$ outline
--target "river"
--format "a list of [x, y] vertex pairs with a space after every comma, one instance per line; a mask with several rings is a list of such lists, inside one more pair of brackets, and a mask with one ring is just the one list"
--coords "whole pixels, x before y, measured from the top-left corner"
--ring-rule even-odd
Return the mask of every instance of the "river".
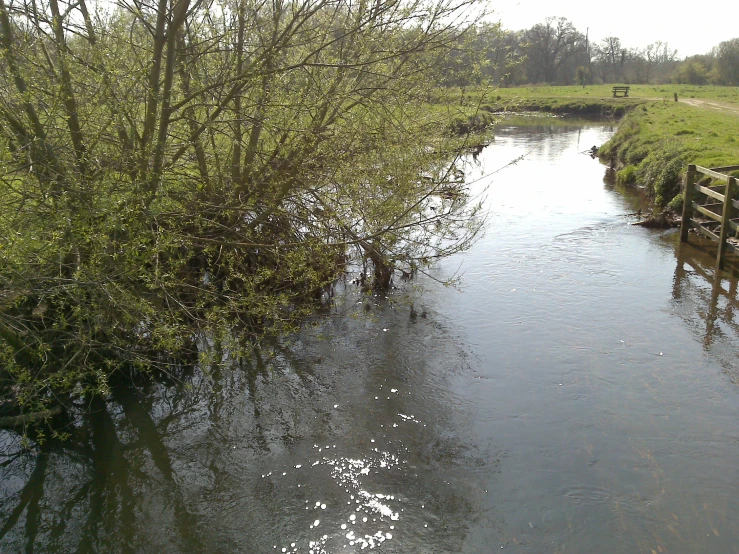
[[[16, 435], [0, 432], [0, 550], [4, 552], [106, 552], [381, 553], [594, 552], [739, 552], [739, 381], [736, 277], [715, 273], [710, 255], [680, 243], [674, 231], [653, 231], [630, 225], [641, 201], [603, 182], [604, 166], [580, 152], [605, 142], [615, 129], [607, 123], [551, 124], [499, 127], [492, 145], [465, 166], [472, 193], [484, 194], [490, 215], [484, 236], [468, 251], [448, 259], [416, 283], [401, 285], [386, 298], [365, 296], [351, 282], [340, 288], [329, 310], [289, 340], [267, 346], [252, 359], [180, 375], [180, 382], [158, 383], [130, 393], [118, 393], [91, 418], [92, 440], [83, 446], [72, 441], [36, 454], [24, 452]], [[457, 276], [456, 287], [437, 282]]]

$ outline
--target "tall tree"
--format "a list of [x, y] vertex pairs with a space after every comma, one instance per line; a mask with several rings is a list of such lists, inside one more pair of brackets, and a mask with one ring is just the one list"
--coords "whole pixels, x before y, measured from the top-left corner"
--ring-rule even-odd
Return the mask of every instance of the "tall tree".
[[523, 36], [526, 43], [527, 67], [527, 73], [531, 82], [569, 82], [574, 75], [560, 75], [560, 70], [566, 63], [584, 51], [585, 39], [566, 18], [558, 17], [547, 17], [544, 23], [536, 25], [525, 31]]
[[7, 205], [0, 219], [0, 329], [0, 399], [23, 410], [42, 410], [57, 398], [82, 391], [108, 393], [110, 378], [119, 371], [157, 367], [166, 372], [186, 354], [202, 354], [213, 341], [227, 342], [233, 352], [246, 339], [291, 328], [337, 276], [352, 248], [373, 262], [376, 284], [386, 288], [396, 266], [414, 272], [441, 256], [467, 246], [478, 229], [478, 206], [468, 203], [453, 177], [454, 147], [444, 110], [429, 111], [423, 102], [434, 88], [435, 62], [461, 41], [472, 21], [466, 18], [467, 0], [359, 0], [120, 0], [111, 15], [91, 14], [84, 0], [51, 0], [48, 4], [11, 0], [0, 0], [0, 140], [3, 146], [0, 192]]
[[604, 39], [598, 47], [598, 57], [601, 68], [601, 74], [604, 82], [618, 82], [622, 81], [622, 70], [626, 55], [625, 51], [622, 49], [620, 39], [612, 36]]
[[739, 38], [735, 38], [727, 41], [722, 42], [718, 45], [716, 55], [716, 64], [718, 73], [718, 77], [723, 84], [732, 85], [739, 85]]

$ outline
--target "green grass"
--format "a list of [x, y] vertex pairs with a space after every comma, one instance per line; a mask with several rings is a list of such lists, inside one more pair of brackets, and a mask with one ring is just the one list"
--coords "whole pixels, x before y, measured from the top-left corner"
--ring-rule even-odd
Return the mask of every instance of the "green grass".
[[[632, 111], [621, 123], [615, 136], [600, 149], [602, 159], [614, 159], [623, 167], [635, 166], [635, 183], [643, 186], [659, 205], [667, 205], [681, 190], [681, 176], [687, 164], [692, 163], [706, 167], [739, 165], [739, 111], [721, 110], [706, 106], [696, 106], [681, 102], [666, 102], [659, 101], [648, 103]], [[715, 89], [710, 97], [704, 89], [702, 99], [723, 102], [730, 106], [737, 104], [727, 102], [727, 98], [737, 99], [737, 88], [724, 89], [720, 98], [716, 94], [718, 87], [695, 87]]]
[[[739, 163], [739, 113], [719, 110], [673, 102], [662, 103], [657, 102], [648, 104], [630, 114], [624, 124], [639, 126], [637, 134], [630, 136], [630, 140], [624, 141], [619, 136], [613, 137], [630, 150], [645, 148], [665, 142], [671, 142], [684, 148], [688, 151], [691, 162], [709, 167]], [[620, 148], [619, 159], [623, 159], [630, 153]]]
[[443, 105], [456, 105], [458, 110], [468, 112], [478, 111], [487, 113], [535, 111], [556, 114], [571, 114], [587, 116], [599, 115], [620, 117], [630, 109], [645, 102], [645, 98], [613, 98], [609, 87], [601, 87], [583, 90], [579, 87], [521, 87], [519, 88], [472, 88], [464, 90], [464, 98], [459, 88], [439, 89], [429, 103]]
[[[587, 100], [613, 100], [612, 91], [613, 84], [582, 87], [578, 85], [566, 86], [536, 86], [501, 88], [486, 93], [489, 102], [490, 98], [506, 101], [521, 99], [526, 101], [543, 99], [556, 100], [570, 100], [574, 99]], [[630, 85], [629, 99], [617, 99], [621, 101], [638, 100], [657, 100], [674, 101], [674, 93], [678, 94], [679, 99], [685, 98], [711, 99], [730, 104], [739, 105], [739, 87], [704, 86], [688, 85]], [[470, 99], [477, 98], [484, 91], [480, 89], [470, 90], [465, 93]], [[460, 93], [459, 89], [447, 89], [445, 93], [459, 98]]]

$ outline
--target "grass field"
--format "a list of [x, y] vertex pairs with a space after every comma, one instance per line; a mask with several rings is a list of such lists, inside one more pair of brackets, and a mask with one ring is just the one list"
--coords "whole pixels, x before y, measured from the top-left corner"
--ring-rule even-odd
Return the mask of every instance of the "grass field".
[[[733, 87], [680, 85], [630, 85], [629, 95], [630, 99], [674, 101], [674, 93], [678, 94], [678, 99], [687, 98], [710, 99], [719, 101], [739, 107], [739, 88]], [[538, 86], [503, 88], [496, 89], [495, 97], [499, 96], [503, 99], [513, 99], [517, 98], [530, 99], [539, 99], [543, 98], [552, 99], [612, 99], [612, 85], [582, 86]]]

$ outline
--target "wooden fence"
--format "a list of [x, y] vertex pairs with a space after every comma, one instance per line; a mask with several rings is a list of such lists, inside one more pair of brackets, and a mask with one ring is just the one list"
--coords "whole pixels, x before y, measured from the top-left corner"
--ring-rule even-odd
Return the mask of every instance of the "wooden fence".
[[[710, 169], [695, 165], [688, 165], [685, 179], [684, 200], [681, 229], [681, 242], [688, 242], [688, 230], [693, 227], [699, 232], [718, 243], [718, 251], [716, 261], [719, 268], [723, 270], [727, 252], [739, 254], [739, 245], [733, 244], [727, 240], [731, 231], [735, 237], [739, 234], [739, 218], [732, 217], [739, 212], [739, 201], [734, 199], [734, 194], [737, 189], [737, 179], [726, 174], [731, 171], [739, 170], [739, 166], [729, 166]], [[705, 186], [696, 183], [696, 175], [704, 175], [725, 184]], [[702, 215], [702, 219], [697, 219], [696, 212]]]

